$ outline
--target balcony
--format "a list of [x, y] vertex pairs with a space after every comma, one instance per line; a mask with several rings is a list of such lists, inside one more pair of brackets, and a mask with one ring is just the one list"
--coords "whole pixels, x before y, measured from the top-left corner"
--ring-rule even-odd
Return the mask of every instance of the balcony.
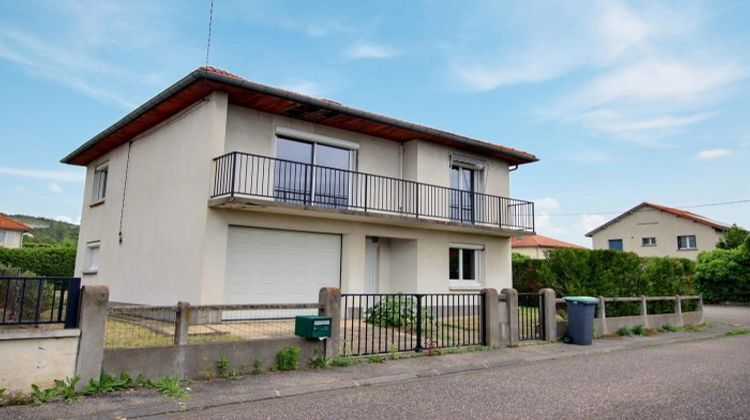
[[370, 216], [387, 215], [409, 218], [414, 220], [442, 222], [462, 226], [488, 227], [520, 232], [534, 232], [534, 206], [532, 202], [371, 174], [238, 152], [231, 152], [214, 159], [214, 185], [211, 197], [214, 202], [231, 202], [239, 200], [249, 200], [255, 204], [274, 204], [362, 214]]

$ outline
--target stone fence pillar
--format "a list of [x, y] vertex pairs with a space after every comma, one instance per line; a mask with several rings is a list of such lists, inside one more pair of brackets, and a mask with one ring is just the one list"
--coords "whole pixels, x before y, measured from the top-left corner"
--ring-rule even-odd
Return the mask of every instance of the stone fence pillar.
[[518, 292], [512, 288], [506, 288], [501, 291], [506, 298], [506, 303], [507, 313], [505, 318], [506, 320], [506, 326], [508, 333], [507, 345], [510, 347], [517, 347], [519, 343], [518, 314]]
[[494, 348], [498, 347], [502, 344], [500, 308], [499, 296], [497, 290], [493, 288], [486, 288], [481, 290], [483, 302], [482, 300], [484, 315], [483, 323], [484, 327], [484, 334], [483, 341], [485, 345]]
[[88, 285], [83, 287], [80, 295], [79, 318], [79, 328], [81, 332], [76, 363], [76, 375], [80, 376], [80, 386], [87, 384], [91, 379], [99, 377], [102, 366], [109, 293], [107, 286], [101, 285]]
[[544, 327], [545, 340], [551, 343], [557, 341], [557, 330], [556, 307], [556, 295], [554, 290], [549, 288], [540, 289], [543, 298], [544, 312], [544, 319], [542, 320]]
[[325, 351], [324, 357], [333, 358], [338, 355], [341, 345], [340, 341], [341, 333], [341, 293], [340, 289], [332, 287], [325, 287], [320, 289], [319, 296], [319, 305], [320, 303], [319, 315], [331, 317], [331, 337], [327, 339], [324, 347]]
[[679, 295], [675, 296], [674, 311], [674, 312], [676, 320], [676, 326], [678, 327], [682, 327], [684, 326], [684, 322], [682, 312], [681, 302], [682, 302], [681, 298]]

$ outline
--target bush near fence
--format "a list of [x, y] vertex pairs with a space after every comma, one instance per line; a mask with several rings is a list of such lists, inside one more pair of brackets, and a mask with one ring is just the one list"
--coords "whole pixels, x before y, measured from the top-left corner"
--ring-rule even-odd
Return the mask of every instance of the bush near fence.
[[696, 278], [700, 292], [708, 302], [722, 302], [726, 301], [745, 302], [750, 301], [750, 236], [739, 247], [732, 249], [719, 249], [703, 252], [699, 254], [696, 267]]
[[76, 248], [67, 246], [55, 246], [53, 247], [21, 248], [12, 249], [10, 248], [0, 248], [0, 264], [16, 268], [22, 271], [29, 271], [41, 276], [66, 277], [72, 277], [74, 273], [75, 260], [76, 256]]
[[[552, 288], [558, 296], [586, 295], [591, 296], [659, 296], [692, 295], [698, 293], [695, 284], [695, 265], [691, 260], [666, 257], [641, 257], [633, 253], [602, 250], [557, 249], [550, 252], [546, 261], [513, 256], [513, 285], [517, 290], [533, 292], [545, 287]], [[612, 310], [614, 316], [617, 312], [630, 313], [638, 309], [625, 303]], [[655, 302], [653, 310], [658, 313], [670, 311], [669, 302]]]

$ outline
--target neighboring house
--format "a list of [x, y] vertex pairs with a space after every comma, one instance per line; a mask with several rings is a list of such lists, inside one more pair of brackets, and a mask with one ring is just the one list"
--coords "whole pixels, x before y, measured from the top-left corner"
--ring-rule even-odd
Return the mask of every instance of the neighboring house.
[[511, 244], [513, 253], [517, 253], [536, 259], [546, 259], [549, 252], [554, 249], [566, 248], [583, 249], [583, 248], [577, 245], [541, 235], [536, 235], [514, 237]]
[[14, 248], [18, 248], [22, 247], [24, 234], [33, 231], [30, 227], [22, 223], [0, 214], [0, 247]]
[[699, 252], [715, 249], [717, 241], [729, 226], [688, 211], [644, 202], [586, 234], [593, 239], [593, 249], [607, 249], [633, 252], [642, 256], [667, 256], [696, 259]]
[[112, 301], [157, 304], [182, 300], [194, 303], [261, 303], [316, 302], [320, 286], [339, 286], [345, 292], [442, 292], [512, 287], [510, 237], [533, 232], [533, 203], [509, 198], [509, 169], [538, 160], [532, 154], [269, 86], [251, 82], [224, 71], [209, 67], [197, 69], [65, 157], [62, 162], [87, 167], [76, 271], [85, 284], [100, 283], [110, 286]]

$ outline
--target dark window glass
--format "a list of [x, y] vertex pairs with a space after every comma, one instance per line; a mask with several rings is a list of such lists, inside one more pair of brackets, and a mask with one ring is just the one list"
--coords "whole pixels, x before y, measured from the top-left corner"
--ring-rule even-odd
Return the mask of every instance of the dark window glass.
[[459, 275], [459, 271], [460, 261], [459, 262], [460, 254], [460, 250], [456, 248], [449, 248], [449, 279], [456, 280], [460, 279]]
[[462, 280], [476, 280], [475, 276], [476, 270], [475, 264], [476, 260], [475, 255], [476, 251], [469, 249], [462, 249], [462, 255], [463, 275]]
[[623, 243], [622, 239], [613, 239], [608, 241], [609, 249], [612, 250], [619, 251], [623, 251]]

